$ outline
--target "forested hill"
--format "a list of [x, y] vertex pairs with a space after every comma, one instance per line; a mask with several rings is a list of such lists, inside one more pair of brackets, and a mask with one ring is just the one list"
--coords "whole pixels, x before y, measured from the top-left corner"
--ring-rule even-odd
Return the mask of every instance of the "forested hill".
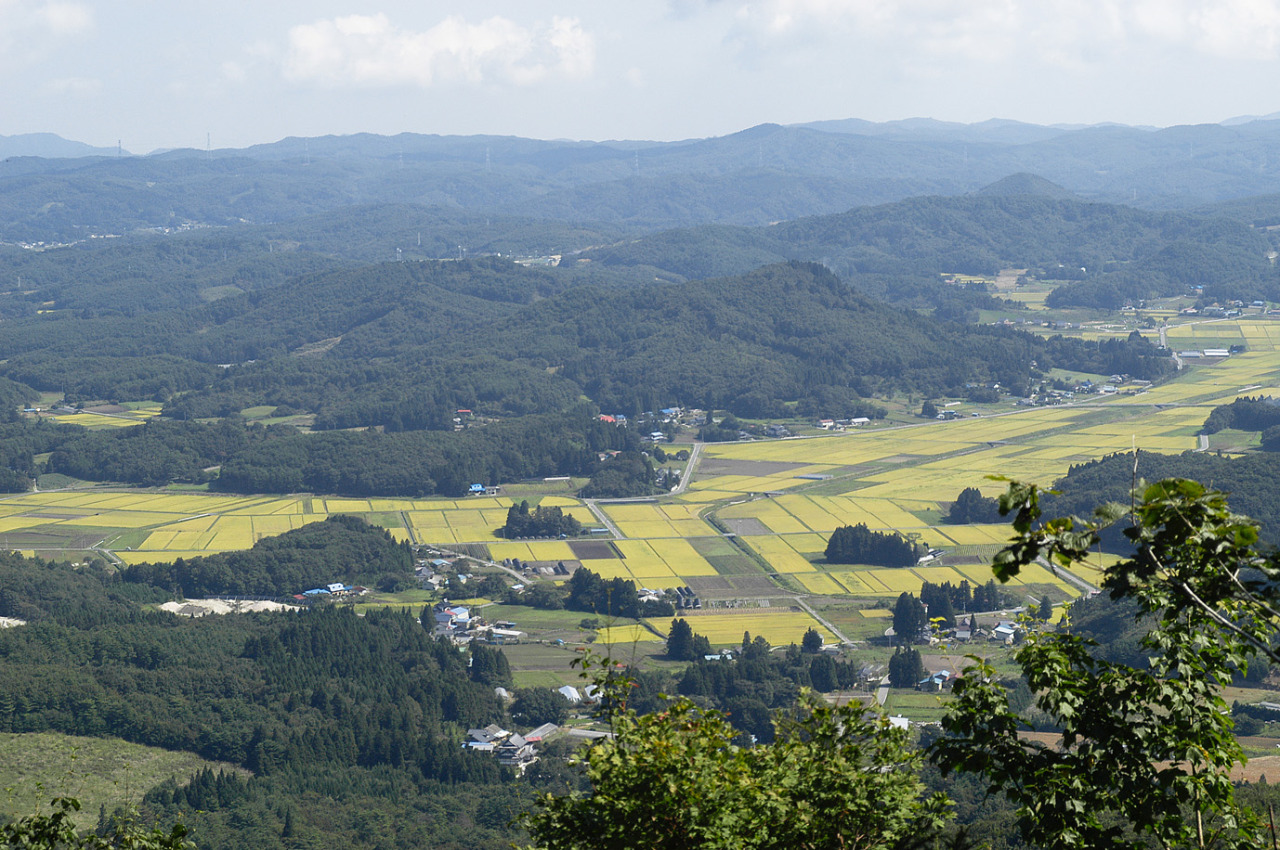
[[11, 318], [35, 315], [37, 311], [70, 310], [86, 314], [151, 312], [198, 306], [213, 301], [265, 289], [304, 275], [391, 261], [499, 255], [535, 256], [565, 252], [617, 240], [624, 231], [620, 228], [476, 214], [457, 210], [389, 202], [330, 210], [272, 225], [235, 224], [227, 227], [199, 228], [177, 233], [140, 233], [125, 238], [93, 239], [54, 249], [32, 250], [0, 243], [0, 261], [13, 287], [0, 287], [0, 316]]
[[[818, 264], [794, 262], [769, 266], [742, 276], [674, 285], [566, 288], [573, 279], [496, 259], [424, 263], [394, 263], [308, 276], [267, 290], [184, 310], [88, 317], [62, 312], [6, 322], [0, 338], [0, 376], [43, 391], [64, 391], [68, 400], [151, 398], [165, 402], [166, 419], [137, 428], [89, 433], [18, 422], [8, 427], [5, 482], [20, 487], [35, 470], [35, 454], [48, 454], [48, 470], [81, 477], [155, 485], [171, 480], [208, 481], [220, 467], [217, 486], [244, 492], [338, 492], [369, 495], [455, 494], [475, 482], [497, 483], [533, 476], [594, 473], [597, 451], [630, 448], [621, 437], [600, 431], [594, 411], [634, 414], [673, 405], [729, 410], [739, 415], [875, 415], [874, 395], [898, 391], [955, 396], [993, 382], [1023, 395], [1031, 382], [1050, 368], [1157, 379], [1173, 371], [1173, 361], [1140, 337], [1099, 343], [947, 322], [867, 298]], [[254, 407], [270, 407], [276, 416], [309, 415], [316, 434], [293, 435], [291, 427], [245, 428], [238, 416]], [[453, 434], [455, 415], [460, 408], [507, 421]], [[342, 431], [370, 427], [381, 433]]]
[[1044, 278], [1071, 281], [1054, 292], [1055, 303], [1114, 307], [1157, 295], [1180, 294], [1203, 285], [1206, 298], [1280, 298], [1280, 275], [1267, 259], [1273, 243], [1266, 234], [1235, 218], [1149, 212], [1128, 207], [1050, 196], [993, 194], [956, 197], [923, 197], [758, 228], [708, 227], [668, 231], [585, 252], [583, 258], [611, 267], [642, 267], [682, 279], [741, 273], [766, 261], [801, 259], [818, 261], [856, 281], [867, 275], [872, 293], [879, 278], [934, 278], [947, 273], [990, 275], [1003, 268], [1030, 268]]
[[0, 240], [68, 241], [147, 228], [274, 223], [365, 204], [413, 204], [494, 216], [520, 215], [546, 220], [607, 222], [615, 226], [646, 230], [711, 223], [756, 225], [926, 194], [962, 195], [1014, 174], [1033, 173], [1083, 197], [1157, 208], [1179, 208], [1280, 190], [1280, 161], [1269, 155], [1280, 136], [1280, 121], [1257, 121], [1236, 126], [1183, 126], [1153, 132], [1137, 128], [967, 127], [937, 123], [823, 124], [813, 127], [762, 125], [721, 137], [673, 142], [571, 142], [485, 136], [365, 135], [288, 140], [243, 150], [177, 151], [147, 157], [13, 158], [0, 163]]
[[170, 781], [148, 791], [145, 816], [189, 823], [202, 848], [372, 847], [505, 848], [516, 838], [506, 824], [520, 805], [510, 771], [459, 746], [467, 728], [510, 722], [490, 682], [453, 645], [431, 638], [432, 617], [423, 626], [412, 611], [373, 610], [362, 616], [326, 605], [306, 612], [190, 618], [142, 609], [135, 600], [157, 601], [167, 595], [93, 567], [80, 569], [0, 553], [0, 613], [28, 617], [30, 625], [0, 630], [0, 732], [49, 732], [118, 738], [228, 762], [242, 769], [219, 775], [204, 772], [182, 787]]
[[[690, 283], [679, 287], [644, 287], [619, 291], [575, 290], [541, 302], [498, 325], [497, 331], [516, 355], [537, 360], [576, 382], [605, 409], [652, 409], [672, 402], [733, 410], [749, 416], [775, 416], [781, 401], [815, 399], [852, 387], [865, 396], [901, 388], [930, 393], [962, 393], [966, 382], [995, 382], [1023, 388], [1031, 377], [1031, 361], [1067, 365], [1099, 354], [1099, 349], [1000, 329], [956, 326], [860, 296], [822, 265], [795, 262], [766, 267], [738, 277]], [[1160, 377], [1168, 361], [1150, 349], [1136, 367]]]
[[[1141, 452], [1137, 458], [1136, 479], [1153, 482], [1168, 478], [1187, 478], [1199, 481], [1228, 494], [1231, 508], [1258, 521], [1265, 541], [1272, 545], [1280, 545], [1280, 493], [1274, 485], [1280, 473], [1280, 454], [1270, 452], [1252, 453], [1237, 457], [1225, 457], [1206, 452], [1187, 452], [1176, 455]], [[1045, 499], [1045, 516], [1089, 516], [1096, 506], [1109, 502], [1129, 504], [1135, 477], [1134, 454], [1124, 453], [1073, 466], [1067, 475], [1053, 485], [1057, 493]], [[1104, 538], [1112, 545], [1122, 545], [1118, 531]]]
[[409, 544], [396, 542], [386, 530], [369, 525], [358, 516], [338, 514], [274, 537], [263, 538], [247, 551], [225, 552], [167, 563], [131, 565], [122, 572], [126, 581], [171, 589], [183, 597], [226, 596], [288, 597], [337, 581], [349, 585], [392, 586], [412, 584], [413, 558]]
[[1136, 342], [1103, 347], [994, 329], [957, 326], [867, 299], [819, 265], [800, 263], [774, 265], [737, 278], [672, 286], [564, 289], [566, 278], [496, 260], [437, 263], [398, 263], [309, 277], [258, 294], [221, 300], [207, 307], [137, 317], [56, 315], [8, 323], [0, 341], [0, 374], [44, 390], [64, 389], [70, 398], [160, 398], [175, 419], [207, 418], [266, 403], [316, 415], [320, 429], [380, 425], [396, 430], [446, 427], [458, 407], [504, 416], [568, 409], [584, 394], [603, 408], [630, 414], [673, 404], [749, 410], [820, 395], [828, 388], [847, 399], [889, 389], [956, 394], [968, 383], [998, 381], [1009, 387], [1026, 387], [1032, 363], [1158, 379], [1171, 365]]
[[[943, 273], [991, 274], [1002, 268], [1030, 268], [1038, 278], [1064, 281], [1051, 300], [1053, 304], [1117, 307], [1156, 295], [1180, 294], [1202, 285], [1206, 299], [1280, 299], [1280, 274], [1267, 258], [1277, 239], [1260, 226], [1280, 217], [1280, 205], [1265, 199], [1192, 213], [1157, 213], [1069, 197], [1065, 189], [1021, 173], [995, 182], [974, 195], [921, 197], [756, 227], [707, 224], [638, 236], [634, 225], [593, 223], [566, 206], [563, 221], [393, 202], [336, 207], [267, 226], [241, 222], [225, 227], [197, 227], [182, 232], [135, 234], [119, 239], [83, 239], [70, 246], [38, 250], [0, 244], [0, 257], [12, 286], [0, 288], [0, 317], [19, 318], [52, 311], [72, 311], [83, 317], [193, 309], [204, 304], [262, 292], [305, 275], [362, 268], [372, 263], [483, 256], [564, 256], [559, 268], [543, 268], [558, 290], [574, 285], [628, 286], [657, 279], [672, 282], [740, 274], [768, 264], [795, 259], [822, 262], [868, 294], [909, 307], [940, 309], [947, 317], [973, 319], [975, 308], [996, 306], [987, 294], [941, 283]], [[691, 220], [722, 220], [711, 209], [688, 215]], [[805, 211], [802, 204], [787, 211], [787, 218]]]

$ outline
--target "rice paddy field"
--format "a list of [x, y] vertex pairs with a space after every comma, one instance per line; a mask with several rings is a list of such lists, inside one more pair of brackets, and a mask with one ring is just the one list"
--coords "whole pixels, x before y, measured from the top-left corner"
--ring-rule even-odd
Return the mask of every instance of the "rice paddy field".
[[756, 608], [752, 609], [720, 609], [698, 612], [682, 612], [681, 616], [689, 622], [695, 633], [706, 636], [713, 646], [741, 645], [744, 632], [750, 632], [752, 637], [763, 636], [771, 645], [778, 646], [794, 643], [799, 644], [806, 631], [811, 628], [819, 632], [826, 643], [838, 642], [835, 636], [824, 626], [807, 613], [799, 610], [779, 608]]
[[80, 410], [53, 408], [43, 410], [37, 415], [59, 423], [80, 425], [90, 430], [126, 427], [142, 424], [150, 419], [160, 415], [162, 407], [158, 402], [135, 402], [122, 405], [108, 405]]
[[716, 535], [717, 531], [700, 518], [700, 508], [695, 504], [675, 504], [667, 505], [645, 504], [614, 504], [602, 506], [605, 512], [624, 536], [642, 538], [678, 538]]
[[[1005, 489], [993, 474], [1049, 485], [1072, 464], [1133, 448], [1174, 453], [1201, 448], [1197, 431], [1212, 408], [1243, 395], [1280, 394], [1280, 323], [1257, 317], [1228, 321], [1188, 321], [1173, 315], [1165, 334], [1174, 351], [1245, 346], [1244, 353], [1218, 360], [1187, 358], [1188, 370], [1158, 388], [1130, 386], [1111, 396], [1080, 395], [1070, 404], [804, 438], [706, 445], [686, 491], [658, 501], [585, 504], [567, 495], [543, 495], [540, 504], [560, 507], [592, 529], [611, 524], [619, 533], [572, 540], [502, 540], [495, 536], [514, 500], [508, 496], [456, 499], [357, 499], [310, 496], [256, 497], [98, 489], [55, 490], [0, 498], [0, 548], [60, 554], [98, 550], [125, 562], [162, 561], [251, 547], [256, 541], [340, 513], [359, 514], [403, 540], [489, 554], [490, 559], [582, 565], [607, 578], [622, 577], [649, 588], [691, 587], [711, 604], [688, 613], [696, 630], [720, 645], [739, 642], [745, 630], [778, 644], [797, 640], [812, 626], [828, 640], [840, 639], [795, 602], [806, 595], [830, 603], [885, 608], [901, 592], [918, 592], [921, 581], [985, 583], [990, 577], [989, 561], [1009, 535], [1005, 525], [945, 525], [938, 522], [962, 488], [976, 487], [989, 497]], [[822, 553], [834, 528], [861, 523], [874, 530], [896, 531], [946, 553], [938, 562], [906, 569], [826, 565]], [[1008, 590], [1030, 602], [1048, 593], [1055, 601], [1073, 597], [1098, 580], [1105, 558], [1066, 576], [1036, 567], [1024, 572]], [[144, 420], [156, 410], [126, 408], [108, 413], [77, 413], [66, 418], [88, 423], [93, 416], [114, 421], [107, 428]], [[653, 639], [642, 625], [604, 631], [599, 639], [611, 645]], [[1099, 326], [1089, 330], [1098, 335], [1123, 332]]]

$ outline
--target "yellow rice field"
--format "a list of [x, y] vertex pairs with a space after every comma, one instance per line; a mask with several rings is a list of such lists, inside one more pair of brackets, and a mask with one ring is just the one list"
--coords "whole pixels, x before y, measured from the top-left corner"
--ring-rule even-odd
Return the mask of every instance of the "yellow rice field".
[[748, 543], [770, 566], [777, 573], [799, 573], [814, 572], [814, 566], [798, 552], [789, 545], [786, 538], [781, 536], [756, 536], [747, 539]]
[[679, 504], [662, 506], [655, 504], [616, 504], [603, 506], [605, 512], [624, 536], [639, 538], [679, 538], [716, 535], [716, 530], [699, 517], [700, 509], [694, 505]]
[[[741, 645], [744, 632], [750, 632], [752, 637], [761, 636], [774, 646], [801, 642], [805, 632], [811, 628], [819, 632], [826, 643], [833, 643], [837, 640], [825, 627], [806, 613], [790, 609], [778, 608], [756, 608], [754, 609], [726, 610], [720, 609], [698, 612], [683, 612], [680, 616], [687, 620], [695, 633], [705, 635], [713, 646]], [[660, 629], [664, 628], [662, 623], [654, 623]]]
[[656, 636], [644, 626], [636, 625], [625, 625], [600, 629], [597, 633], [597, 642], [610, 645], [619, 644], [628, 644], [647, 641], [658, 641], [663, 639]]

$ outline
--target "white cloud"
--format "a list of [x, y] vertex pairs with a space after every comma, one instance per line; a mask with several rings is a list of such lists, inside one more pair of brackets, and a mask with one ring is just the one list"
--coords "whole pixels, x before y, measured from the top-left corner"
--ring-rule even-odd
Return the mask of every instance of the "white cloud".
[[249, 77], [246, 63], [233, 60], [226, 60], [220, 64], [219, 70], [223, 78], [231, 82], [238, 83], [243, 83], [247, 81]]
[[54, 35], [75, 35], [92, 30], [94, 23], [93, 12], [88, 6], [79, 3], [63, 2], [48, 2], [35, 10], [35, 16]]
[[10, 64], [30, 61], [61, 40], [87, 33], [94, 28], [93, 11], [86, 4], [71, 2], [33, 2], [29, 0], [0, 0], [0, 62]]
[[51, 80], [44, 84], [42, 88], [46, 94], [83, 96], [94, 95], [100, 92], [103, 85], [101, 80], [96, 78], [76, 77], [69, 77]]
[[455, 15], [422, 32], [399, 29], [383, 14], [343, 16], [291, 28], [283, 64], [284, 75], [292, 81], [364, 86], [409, 85], [428, 87], [443, 81], [461, 80], [473, 83], [509, 83], [522, 86], [533, 84], [551, 76], [581, 78], [591, 75], [595, 61], [595, 41], [576, 19], [556, 17], [549, 23], [527, 28], [499, 15], [473, 24]]
[[1232, 58], [1269, 59], [1280, 57], [1280, 0], [895, 0], [754, 0], [736, 4], [738, 30], [733, 39], [752, 48], [844, 38], [894, 40], [912, 54], [940, 53], [944, 57], [980, 58], [1015, 49], [1037, 51], [1049, 62], [1067, 64], [1087, 62], [1104, 54], [1115, 56], [1140, 44]]
[[1280, 46], [1280, 4], [1271, 0], [1220, 0], [1220, 2], [1192, 4], [1198, 7], [1192, 10], [1192, 18], [1198, 31], [1198, 46], [1203, 50], [1222, 56], [1244, 55], [1249, 58], [1274, 58]]

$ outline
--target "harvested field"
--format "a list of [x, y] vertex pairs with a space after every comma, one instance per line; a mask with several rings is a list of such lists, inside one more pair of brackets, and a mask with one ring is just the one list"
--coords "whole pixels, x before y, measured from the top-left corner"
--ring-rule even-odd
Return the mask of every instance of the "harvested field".
[[768, 535], [772, 533], [768, 527], [759, 519], [754, 517], [745, 517], [743, 518], [725, 518], [720, 521], [734, 533], [743, 536], [759, 536]]
[[[1267, 777], [1268, 781], [1273, 781], [1275, 777], [1280, 776], [1280, 755], [1269, 755], [1249, 759], [1248, 763], [1242, 766], [1238, 764], [1231, 772], [1232, 781], [1255, 783], [1260, 781], [1263, 776]], [[1275, 739], [1267, 739], [1267, 745], [1276, 745]]]
[[[1269, 780], [1280, 775], [1280, 754], [1250, 758], [1245, 766], [1237, 765], [1231, 771], [1231, 779], [1236, 782], [1257, 782], [1265, 775]], [[1034, 740], [1046, 746], [1058, 746], [1061, 742], [1061, 737], [1058, 733], [1040, 732], [1019, 732], [1019, 737], [1025, 740]], [[1265, 738], [1240, 738], [1241, 743], [1246, 746], [1274, 747], [1278, 744], [1275, 739]]]
[[715, 595], [721, 595], [733, 592], [733, 588], [728, 579], [721, 576], [694, 576], [686, 578], [686, 585], [700, 595], [708, 594]]
[[727, 577], [726, 581], [739, 593], [769, 595], [780, 593], [780, 589], [767, 575], [755, 575], [751, 576], [735, 576]]
[[706, 457], [701, 460], [696, 471], [699, 478], [721, 475], [730, 475], [754, 477], [769, 477], [799, 469], [809, 464], [795, 462], [747, 460], [721, 457]]
[[616, 559], [620, 557], [615, 548], [608, 541], [569, 541], [569, 546], [578, 560], [595, 560]]

